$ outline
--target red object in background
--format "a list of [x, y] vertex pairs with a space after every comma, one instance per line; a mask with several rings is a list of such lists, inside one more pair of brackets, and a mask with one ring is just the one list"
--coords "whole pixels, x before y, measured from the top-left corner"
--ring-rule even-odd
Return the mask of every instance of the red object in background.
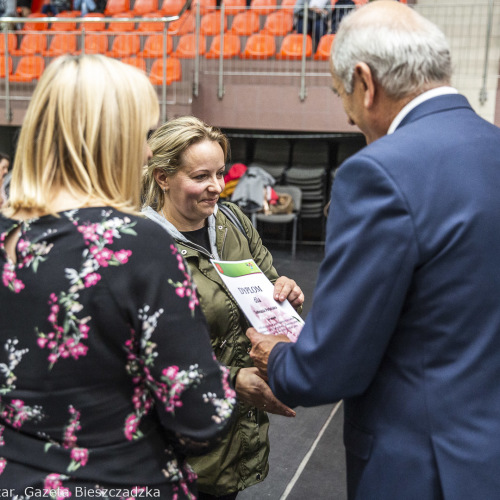
[[224, 178], [225, 183], [235, 179], [239, 179], [246, 171], [247, 170], [247, 166], [241, 163], [235, 163], [237, 164], [233, 164]]
[[31, 9], [33, 13], [42, 11], [41, 10], [43, 5], [43, 0], [33, 0], [31, 4]]

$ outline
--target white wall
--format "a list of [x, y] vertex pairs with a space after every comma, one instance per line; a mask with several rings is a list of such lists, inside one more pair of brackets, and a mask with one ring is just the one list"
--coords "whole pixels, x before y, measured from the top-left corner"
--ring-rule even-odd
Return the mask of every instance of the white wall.
[[[499, 83], [500, 55], [500, 0], [418, 0], [415, 6], [416, 10], [439, 26], [445, 33], [451, 46], [454, 70], [453, 85], [468, 98], [475, 111], [490, 122], [494, 121], [497, 90]], [[491, 35], [487, 65], [486, 93], [487, 99], [483, 105], [480, 101], [480, 92], [483, 86], [483, 76], [485, 69], [486, 43], [490, 15], [491, 13]]]

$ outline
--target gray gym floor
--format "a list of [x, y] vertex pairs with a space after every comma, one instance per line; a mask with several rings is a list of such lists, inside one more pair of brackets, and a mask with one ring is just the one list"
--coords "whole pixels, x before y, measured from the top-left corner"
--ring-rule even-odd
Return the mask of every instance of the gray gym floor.
[[[249, 488], [238, 495], [238, 500], [258, 500], [262, 499], [279, 500], [343, 500], [347, 499], [345, 480], [345, 462], [342, 438], [343, 409], [342, 403], [310, 408], [296, 407], [297, 416], [292, 419], [271, 414], [270, 441], [271, 439], [270, 473], [262, 483]], [[292, 261], [289, 246], [277, 244], [267, 244], [274, 257], [274, 264], [280, 274], [292, 278], [301, 286], [306, 298], [303, 315], [304, 319], [311, 308], [312, 295], [323, 253], [323, 246], [298, 246], [296, 258]]]

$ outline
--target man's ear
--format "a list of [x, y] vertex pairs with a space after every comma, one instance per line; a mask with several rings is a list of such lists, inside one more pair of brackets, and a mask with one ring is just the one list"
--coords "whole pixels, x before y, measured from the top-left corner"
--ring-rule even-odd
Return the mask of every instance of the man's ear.
[[357, 77], [362, 86], [362, 90], [364, 94], [363, 99], [363, 103], [366, 109], [372, 109], [375, 100], [376, 88], [376, 84], [372, 72], [370, 68], [365, 62], [360, 62], [356, 64], [354, 71], [355, 76]]
[[164, 191], [168, 190], [169, 188], [168, 176], [162, 171], [158, 169], [154, 171], [154, 177], [156, 181], [160, 188]]

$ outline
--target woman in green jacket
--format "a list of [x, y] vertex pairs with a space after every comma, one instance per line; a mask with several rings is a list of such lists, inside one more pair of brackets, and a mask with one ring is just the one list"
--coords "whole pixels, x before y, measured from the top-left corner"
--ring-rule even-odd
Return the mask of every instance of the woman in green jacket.
[[249, 356], [250, 343], [245, 334], [248, 323], [211, 263], [209, 259], [232, 260], [254, 259], [261, 270], [274, 284], [275, 299], [282, 302], [287, 298], [296, 309], [304, 302], [303, 293], [293, 280], [278, 275], [272, 264], [272, 257], [249, 220], [235, 204], [218, 205], [219, 196], [224, 187], [224, 172], [228, 149], [228, 139], [217, 129], [208, 126], [195, 117], [181, 117], [168, 122], [154, 132], [148, 142], [153, 154], [144, 176], [143, 191], [145, 203], [144, 213], [172, 235], [181, 254], [187, 262], [197, 288], [201, 306], [209, 325], [212, 346], [218, 360], [230, 368], [232, 381], [240, 401], [239, 416], [219, 447], [207, 455], [189, 459], [198, 477], [199, 498], [203, 500], [233, 500], [239, 491], [263, 480], [268, 472], [269, 441], [268, 436], [269, 421], [265, 411], [292, 417], [296, 414], [276, 399], [269, 387], [257, 374]]

